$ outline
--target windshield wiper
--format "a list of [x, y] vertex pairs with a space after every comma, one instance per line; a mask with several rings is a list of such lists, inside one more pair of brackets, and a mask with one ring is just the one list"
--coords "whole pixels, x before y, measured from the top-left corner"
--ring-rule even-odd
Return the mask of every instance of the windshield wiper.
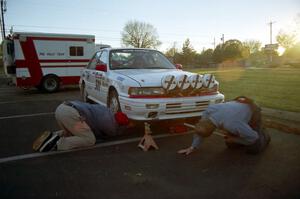
[[159, 67], [148, 67], [146, 68], [143, 69], [170, 69], [172, 68]]

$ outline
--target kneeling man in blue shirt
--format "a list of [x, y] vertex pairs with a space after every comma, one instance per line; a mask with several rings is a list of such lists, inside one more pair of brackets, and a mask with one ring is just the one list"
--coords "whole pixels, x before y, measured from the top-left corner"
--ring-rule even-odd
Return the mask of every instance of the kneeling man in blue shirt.
[[96, 141], [96, 136], [99, 138], [104, 140], [106, 138], [123, 134], [127, 131], [125, 130], [133, 125], [132, 124], [124, 113], [120, 112], [114, 113], [108, 108], [99, 104], [91, 104], [78, 101], [66, 101], [58, 106], [55, 112], [55, 116], [58, 123], [61, 128], [61, 130], [54, 132], [47, 131], [40, 135], [33, 143], [33, 149], [36, 151], [45, 152], [55, 150], [68, 150], [77, 148], [88, 147], [94, 145]]
[[261, 123], [261, 109], [250, 99], [246, 97], [241, 96], [236, 98], [235, 100], [224, 103], [209, 105], [203, 114], [200, 121], [196, 124], [195, 129], [196, 133], [193, 137], [193, 141], [190, 147], [183, 149], [178, 151], [178, 153], [188, 155], [193, 152], [198, 148], [201, 143], [202, 139], [209, 136], [217, 129], [225, 134], [225, 143], [229, 148], [233, 148], [241, 146], [245, 147], [247, 152], [252, 154], [256, 154], [264, 150], [270, 141], [270, 137], [264, 130]]

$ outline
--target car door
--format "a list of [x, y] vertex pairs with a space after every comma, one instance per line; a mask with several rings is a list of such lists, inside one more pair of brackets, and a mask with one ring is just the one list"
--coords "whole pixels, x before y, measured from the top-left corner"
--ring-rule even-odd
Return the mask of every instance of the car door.
[[[96, 80], [96, 97], [101, 103], [106, 104], [108, 89], [109, 86], [108, 81], [107, 72], [105, 71], [101, 71], [97, 70], [96, 73], [95, 82]], [[105, 64], [108, 69], [108, 54], [109, 54], [107, 50], [103, 50], [98, 60], [97, 61], [97, 65], [100, 64]]]
[[94, 98], [96, 97], [96, 71], [95, 69], [97, 64], [97, 60], [98, 60], [101, 54], [101, 50], [100, 52], [97, 52], [90, 61], [86, 69], [84, 70], [83, 75], [85, 78], [86, 92], [87, 90], [88, 95]]

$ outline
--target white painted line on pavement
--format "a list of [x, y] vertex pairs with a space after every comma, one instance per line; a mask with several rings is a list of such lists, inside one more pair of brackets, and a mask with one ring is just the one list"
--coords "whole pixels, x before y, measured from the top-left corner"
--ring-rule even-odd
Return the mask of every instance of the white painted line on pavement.
[[54, 114], [54, 112], [46, 112], [48, 113], [44, 113], [28, 114], [18, 115], [6, 116], [0, 117], [0, 120], [8, 119], [12, 119], [26, 117], [33, 117], [37, 116], [50, 115]]
[[0, 105], [3, 104], [11, 104], [15, 103], [30, 102], [35, 102], [35, 101], [39, 102], [42, 100], [39, 99], [37, 100], [25, 100], [11, 101], [3, 101], [1, 102], [0, 100]]
[[4, 87], [0, 88], [0, 90], [10, 90], [14, 89], [15, 91], [15, 88], [7, 87]]
[[[137, 142], [141, 140], [141, 137], [135, 137], [137, 138], [132, 138], [124, 140], [112, 141], [110, 142], [100, 143], [90, 147], [87, 147], [78, 149], [63, 151], [61, 151], [41, 152], [27, 154], [12, 156], [10, 157], [0, 158], [0, 164], [14, 161], [29, 159], [34, 158], [43, 157], [61, 154], [74, 152], [78, 151], [82, 151], [91, 149], [100, 148], [104, 147], [117, 145], [135, 142]], [[170, 134], [166, 134], [156, 135], [152, 137], [157, 139], [160, 138], [172, 137], [185, 135], [193, 133], [195, 131], [189, 131], [185, 133], [175, 134], [176, 133]]]
[[42, 96], [38, 96], [34, 98], [33, 97], [29, 97], [29, 99], [27, 100], [23, 100], [7, 101], [0, 101], [0, 105], [5, 104], [21, 103], [24, 102], [38, 102], [47, 101], [51, 101], [55, 100], [63, 102], [63, 101], [70, 100], [80, 100], [76, 98], [77, 99], [72, 98], [74, 99], [62, 99], [64, 100], [56, 98], [51, 99], [44, 97], [44, 99], [40, 97]]

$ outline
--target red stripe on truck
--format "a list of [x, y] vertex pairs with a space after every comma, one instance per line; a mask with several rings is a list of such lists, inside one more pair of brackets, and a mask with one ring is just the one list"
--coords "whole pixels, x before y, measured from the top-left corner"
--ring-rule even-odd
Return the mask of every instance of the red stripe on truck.
[[83, 68], [87, 66], [85, 65], [52, 65], [48, 66], [47, 65], [43, 66], [40, 67], [44, 68], [71, 68], [69, 67]]
[[[28, 36], [24, 35], [27, 39], [38, 40], [43, 40], [60, 41], [82, 41], [87, 42], [89, 40], [93, 42], [95, 42], [95, 39], [93, 38], [79, 38], [57, 37], [43, 37]], [[13, 39], [18, 39], [21, 37], [18, 35], [16, 36], [14, 36]]]
[[94, 42], [95, 40], [96, 39], [84, 38], [67, 38], [51, 37], [26, 37], [33, 40], [44, 40], [59, 41], [82, 41], [87, 42], [89, 40]]
[[[43, 75], [36, 51], [33, 40], [31, 38], [27, 38], [27, 40], [25, 41], [20, 41], [21, 46], [25, 60], [25, 63], [21, 64], [27, 66], [31, 77], [30, 80], [33, 86], [39, 85]], [[17, 67], [18, 69], [18, 64]]]
[[71, 84], [77, 84], [78, 86], [80, 78], [79, 76], [72, 76], [64, 77], [65, 76], [61, 77], [60, 76], [62, 84], [66, 85]]
[[[61, 83], [65, 85], [70, 84], [77, 84], [79, 83], [80, 77], [78, 76], [70, 76], [66, 77], [62, 76], [61, 78], [60, 76]], [[27, 86], [29, 87], [33, 85], [33, 82], [32, 84], [31, 78], [27, 78], [25, 79], [21, 78], [17, 78], [18, 86], [22, 86], [27, 87]]]
[[[89, 61], [88, 59], [76, 60], [67, 59], [61, 60], [56, 60], [52, 59], [54, 60], [37, 60], [41, 63], [58, 63], [56, 62], [63, 63], [71, 63], [86, 62], [87, 65]], [[15, 62], [18, 68], [23, 66], [25, 67], [27, 63], [26, 64], [26, 60], [16, 60]]]
[[89, 59], [40, 59], [42, 60], [38, 60], [42, 63], [49, 62], [49, 63], [58, 62], [89, 62]]

